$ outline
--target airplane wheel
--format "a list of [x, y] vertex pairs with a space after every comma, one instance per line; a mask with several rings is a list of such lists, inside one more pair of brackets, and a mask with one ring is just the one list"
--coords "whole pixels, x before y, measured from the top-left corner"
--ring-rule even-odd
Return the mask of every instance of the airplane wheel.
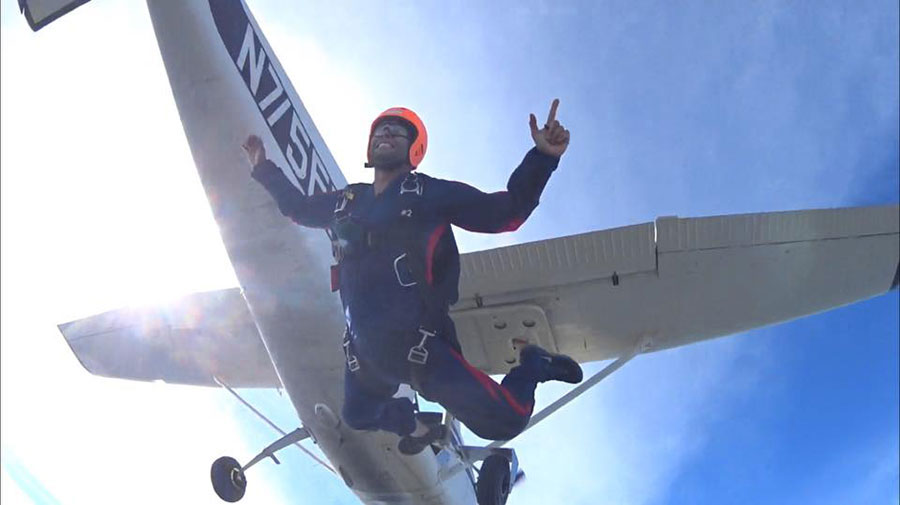
[[476, 487], [476, 492], [478, 505], [505, 505], [510, 491], [510, 465], [508, 460], [502, 456], [494, 454], [485, 459], [481, 467]]
[[247, 481], [239, 463], [233, 458], [225, 456], [218, 459], [212, 464], [211, 471], [211, 478], [214, 489], [217, 495], [223, 500], [227, 502], [236, 502], [243, 497], [246, 489]]

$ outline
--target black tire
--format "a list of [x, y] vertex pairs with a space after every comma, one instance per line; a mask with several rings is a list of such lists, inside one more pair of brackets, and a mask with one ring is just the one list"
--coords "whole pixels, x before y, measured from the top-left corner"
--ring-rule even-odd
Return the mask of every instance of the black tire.
[[218, 459], [212, 464], [211, 471], [211, 478], [214, 489], [217, 495], [223, 500], [227, 502], [237, 502], [243, 497], [246, 490], [247, 481], [239, 463], [233, 458], [225, 456]]
[[480, 470], [476, 488], [476, 492], [478, 505], [505, 505], [510, 491], [510, 462], [504, 457], [496, 454], [488, 457], [483, 462]]

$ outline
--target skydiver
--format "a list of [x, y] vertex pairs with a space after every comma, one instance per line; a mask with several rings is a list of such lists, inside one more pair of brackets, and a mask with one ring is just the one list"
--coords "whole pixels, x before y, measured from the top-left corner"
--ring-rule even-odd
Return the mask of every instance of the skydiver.
[[273, 196], [283, 214], [302, 226], [328, 229], [336, 262], [332, 277], [335, 289], [339, 289], [347, 323], [343, 343], [346, 361], [342, 418], [355, 430], [386, 430], [400, 435], [399, 451], [411, 455], [446, 437], [446, 426], [417, 419], [413, 403], [408, 398], [393, 398], [401, 383], [408, 384], [427, 400], [440, 404], [482, 439], [509, 440], [525, 429], [533, 411], [536, 383], [555, 380], [578, 384], [583, 377], [579, 364], [568, 356], [550, 353], [532, 344], [521, 349], [519, 363], [499, 384], [464, 360], [448, 308], [457, 301], [461, 260], [450, 224], [475, 232], [496, 233], [517, 230], [538, 204], [540, 195], [569, 143], [569, 133], [556, 119], [558, 99], [552, 102], [546, 124], [540, 130], [532, 113], [528, 122], [535, 145], [508, 179], [507, 191], [484, 193], [464, 183], [433, 178], [416, 171], [427, 150], [427, 132], [421, 119], [411, 110], [399, 107], [387, 109], [371, 123], [366, 166], [374, 169], [373, 184], [351, 184], [341, 190], [304, 196], [266, 155], [261, 138], [251, 134], [243, 145], [252, 166], [251, 175]]

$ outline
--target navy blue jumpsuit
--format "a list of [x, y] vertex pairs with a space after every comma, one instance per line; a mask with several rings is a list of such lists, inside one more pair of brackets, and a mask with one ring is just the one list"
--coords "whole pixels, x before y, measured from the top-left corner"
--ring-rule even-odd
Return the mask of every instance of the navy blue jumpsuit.
[[267, 160], [254, 167], [251, 175], [271, 193], [282, 213], [300, 225], [327, 229], [341, 251], [336, 273], [347, 324], [344, 346], [348, 364], [345, 373], [344, 421], [354, 429], [381, 429], [405, 436], [415, 429], [414, 405], [407, 398], [393, 398], [401, 382], [409, 384], [426, 399], [440, 404], [481, 438], [507, 441], [525, 428], [532, 413], [536, 383], [544, 380], [539, 363], [523, 363], [511, 370], [500, 385], [468, 363], [462, 356], [448, 308], [458, 300], [459, 254], [450, 224], [475, 232], [497, 233], [516, 230], [538, 205], [540, 196], [559, 159], [531, 149], [513, 173], [504, 192], [485, 193], [463, 183], [438, 179], [416, 172], [398, 177], [377, 197], [371, 184], [354, 184], [345, 189], [305, 196], [290, 182], [279, 167]]

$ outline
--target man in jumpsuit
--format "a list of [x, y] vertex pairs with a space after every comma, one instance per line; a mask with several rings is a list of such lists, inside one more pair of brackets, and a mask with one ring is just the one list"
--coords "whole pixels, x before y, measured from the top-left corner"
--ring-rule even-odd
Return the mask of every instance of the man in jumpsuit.
[[371, 125], [366, 166], [374, 168], [374, 184], [353, 184], [335, 192], [303, 195], [267, 156], [261, 140], [252, 134], [244, 144], [252, 167], [251, 176], [272, 195], [282, 213], [300, 225], [328, 229], [337, 263], [332, 272], [333, 287], [339, 289], [347, 323], [343, 342], [346, 361], [343, 419], [353, 430], [388, 430], [400, 436], [399, 451], [411, 455], [446, 437], [446, 426], [417, 419], [413, 403], [408, 398], [393, 398], [401, 383], [409, 384], [424, 398], [440, 404], [482, 439], [509, 440], [524, 430], [533, 412], [535, 384], [553, 379], [576, 384], [582, 380], [582, 371], [576, 361], [529, 344], [520, 351], [520, 361], [499, 384], [469, 364], [462, 355], [448, 307], [458, 300], [459, 254], [450, 224], [475, 232], [497, 233], [516, 230], [537, 206], [542, 191], [568, 145], [569, 133], [555, 118], [559, 100], [553, 101], [545, 127], [538, 129], [535, 116], [530, 114], [529, 125], [535, 145], [510, 177], [506, 191], [485, 193], [463, 183], [438, 179], [416, 172], [427, 148], [427, 133], [421, 119], [408, 108], [391, 108], [379, 115]]

